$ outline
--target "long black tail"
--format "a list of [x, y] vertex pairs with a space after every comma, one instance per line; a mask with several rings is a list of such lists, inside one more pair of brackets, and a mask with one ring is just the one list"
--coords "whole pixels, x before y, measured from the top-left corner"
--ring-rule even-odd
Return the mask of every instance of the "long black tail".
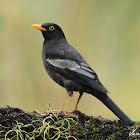
[[95, 98], [97, 98], [102, 102], [116, 115], [122, 122], [123, 123], [128, 126], [133, 126], [134, 125], [134, 121], [133, 123], [132, 121], [119, 107], [105, 94], [98, 94], [100, 95]]

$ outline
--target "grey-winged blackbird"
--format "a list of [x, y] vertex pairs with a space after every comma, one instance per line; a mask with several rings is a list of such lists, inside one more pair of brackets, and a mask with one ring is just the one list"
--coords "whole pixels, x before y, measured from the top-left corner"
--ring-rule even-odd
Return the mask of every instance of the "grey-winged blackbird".
[[134, 124], [128, 116], [123, 113], [123, 112], [107, 95], [108, 91], [103, 85], [100, 81], [96, 73], [84, 59], [79, 52], [68, 43], [62, 30], [57, 24], [51, 23], [45, 23], [41, 25], [37, 24], [32, 25], [32, 27], [39, 29], [42, 33], [44, 38], [44, 42], [42, 51], [42, 55], [44, 66], [49, 76], [57, 83], [66, 89], [69, 95], [68, 99], [67, 99], [62, 108], [64, 108], [64, 107], [73, 94], [73, 91], [78, 91], [80, 94], [75, 109], [77, 110], [78, 105], [81, 98], [84, 92], [88, 93], [94, 96], [102, 102], [120, 119], [125, 125], [130, 126]]

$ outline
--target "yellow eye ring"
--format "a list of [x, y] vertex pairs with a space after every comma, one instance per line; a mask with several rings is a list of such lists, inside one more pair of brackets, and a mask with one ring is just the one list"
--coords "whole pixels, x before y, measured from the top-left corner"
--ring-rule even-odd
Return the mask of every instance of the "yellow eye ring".
[[54, 26], [50, 26], [49, 29], [51, 31], [53, 31], [55, 29]]

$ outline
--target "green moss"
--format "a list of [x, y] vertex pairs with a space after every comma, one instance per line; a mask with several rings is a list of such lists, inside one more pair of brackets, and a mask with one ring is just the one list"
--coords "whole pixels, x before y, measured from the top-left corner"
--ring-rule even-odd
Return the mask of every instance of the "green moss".
[[[47, 113], [42, 115], [36, 112], [28, 113], [25, 112], [17, 108], [14, 108], [9, 107], [5, 108], [0, 108], [0, 139], [4, 139], [23, 140], [42, 140], [46, 139], [51, 140], [66, 140], [64, 139], [71, 140], [77, 140], [75, 139], [84, 140], [95, 140], [99, 139], [104, 140], [104, 139], [108, 140], [131, 139], [136, 139], [133, 137], [129, 137], [130, 128], [127, 127], [121, 124], [120, 122], [112, 121], [99, 117], [96, 118], [92, 116], [87, 116], [84, 114], [78, 111], [70, 113], [66, 112], [60, 112], [56, 114], [51, 113]], [[140, 126], [138, 123], [136, 127]]]

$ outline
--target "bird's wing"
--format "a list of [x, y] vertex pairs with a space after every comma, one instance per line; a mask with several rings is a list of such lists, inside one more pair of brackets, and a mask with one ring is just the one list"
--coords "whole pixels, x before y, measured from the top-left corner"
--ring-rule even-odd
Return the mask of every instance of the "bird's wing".
[[52, 69], [56, 71], [58, 73], [68, 78], [69, 79], [70, 79], [83, 85], [85, 85], [101, 92], [106, 93], [108, 92], [104, 86], [103, 86], [99, 80], [97, 75], [92, 69], [89, 65], [83, 62], [79, 63], [78, 62], [67, 59], [55, 59], [47, 58], [46, 60], [49, 65], [50, 65]]

